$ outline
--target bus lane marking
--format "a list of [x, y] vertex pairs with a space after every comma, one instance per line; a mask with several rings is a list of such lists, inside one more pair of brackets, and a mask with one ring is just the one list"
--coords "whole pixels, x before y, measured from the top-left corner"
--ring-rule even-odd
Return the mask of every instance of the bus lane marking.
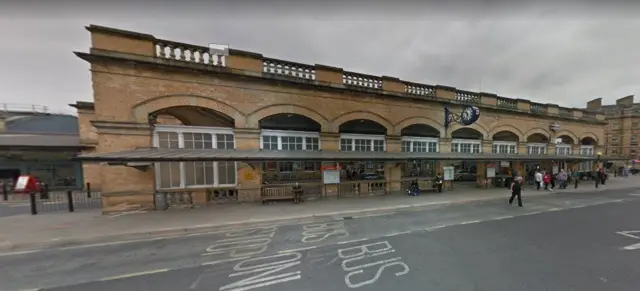
[[302, 254], [298, 252], [288, 252], [290, 253], [279, 254], [247, 259], [236, 264], [233, 269], [233, 273], [229, 275], [229, 279], [236, 279], [236, 277], [244, 278], [223, 286], [219, 288], [219, 291], [244, 291], [283, 283], [291, 281], [302, 279], [301, 271], [294, 267], [301, 265]]
[[268, 226], [266, 227], [258, 227], [240, 230], [232, 230], [225, 233], [224, 238], [216, 241], [212, 245], [207, 248], [202, 256], [211, 256], [222, 255], [221, 260], [209, 262], [204, 264], [216, 264], [230, 258], [243, 258], [261, 254], [267, 249], [277, 231], [277, 227], [273, 226]]
[[338, 221], [334, 222], [318, 223], [303, 225], [303, 229], [301, 242], [306, 244], [307, 243], [317, 243], [326, 239], [332, 237], [339, 239], [349, 236], [349, 234], [345, 227], [344, 221]]
[[[338, 250], [338, 257], [343, 260], [341, 264], [343, 270], [347, 273], [344, 278], [345, 283], [348, 287], [353, 289], [376, 283], [387, 268], [396, 267], [395, 277], [406, 275], [410, 270], [408, 265], [402, 261], [402, 257], [397, 256], [389, 258], [382, 257], [386, 255], [390, 255], [396, 251], [387, 241], [382, 241]], [[367, 270], [372, 270], [373, 267], [377, 267], [375, 274], [371, 277], [367, 279], [362, 278], [356, 279]], [[378, 260], [370, 263], [371, 259]]]

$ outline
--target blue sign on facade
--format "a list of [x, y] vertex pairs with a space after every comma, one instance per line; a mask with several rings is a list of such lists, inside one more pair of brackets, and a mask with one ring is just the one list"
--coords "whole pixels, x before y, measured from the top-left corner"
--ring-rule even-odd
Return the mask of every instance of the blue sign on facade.
[[467, 106], [462, 112], [458, 114], [454, 113], [447, 107], [444, 108], [445, 112], [444, 119], [445, 117], [444, 124], [447, 128], [451, 123], [455, 122], [459, 124], [464, 126], [468, 126], [473, 124], [478, 121], [480, 115], [480, 111], [478, 107], [474, 106]]

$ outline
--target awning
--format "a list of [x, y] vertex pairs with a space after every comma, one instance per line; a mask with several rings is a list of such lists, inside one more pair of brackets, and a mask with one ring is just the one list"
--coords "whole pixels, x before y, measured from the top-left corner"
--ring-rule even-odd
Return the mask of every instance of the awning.
[[537, 155], [513, 155], [491, 154], [442, 153], [372, 152], [313, 151], [277, 151], [255, 150], [228, 150], [194, 149], [140, 148], [126, 151], [105, 153], [94, 153], [79, 155], [76, 159], [84, 161], [105, 162], [159, 162], [182, 161], [270, 161], [274, 160], [283, 161], [349, 161], [358, 160], [381, 161], [397, 161], [418, 159], [435, 160], [464, 160], [487, 161], [511, 161], [515, 160], [522, 161], [583, 161], [596, 160], [596, 156], [559, 156]]

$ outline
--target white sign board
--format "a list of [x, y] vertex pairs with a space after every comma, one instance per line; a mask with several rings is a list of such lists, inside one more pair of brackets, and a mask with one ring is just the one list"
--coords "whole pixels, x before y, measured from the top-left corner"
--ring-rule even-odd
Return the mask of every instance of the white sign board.
[[510, 165], [511, 164], [507, 161], [501, 161], [500, 164], [501, 167], [509, 167]]
[[443, 167], [443, 180], [448, 181], [452, 181], [454, 178], [454, 167], [448, 166], [447, 167]]
[[30, 177], [28, 176], [19, 176], [19, 177], [16, 182], [15, 186], [15, 190], [18, 191], [22, 191], [26, 188]]
[[323, 171], [323, 180], [324, 184], [339, 184], [340, 182], [340, 171], [338, 170], [327, 170]]
[[496, 173], [495, 168], [486, 168], [486, 174], [487, 178], [494, 178]]

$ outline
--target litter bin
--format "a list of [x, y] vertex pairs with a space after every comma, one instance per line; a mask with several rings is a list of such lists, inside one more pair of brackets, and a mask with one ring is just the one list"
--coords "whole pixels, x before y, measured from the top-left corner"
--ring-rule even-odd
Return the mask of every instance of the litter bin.
[[166, 193], [156, 193], [155, 196], [154, 201], [156, 210], [167, 210], [168, 208], [168, 204], [166, 200]]

